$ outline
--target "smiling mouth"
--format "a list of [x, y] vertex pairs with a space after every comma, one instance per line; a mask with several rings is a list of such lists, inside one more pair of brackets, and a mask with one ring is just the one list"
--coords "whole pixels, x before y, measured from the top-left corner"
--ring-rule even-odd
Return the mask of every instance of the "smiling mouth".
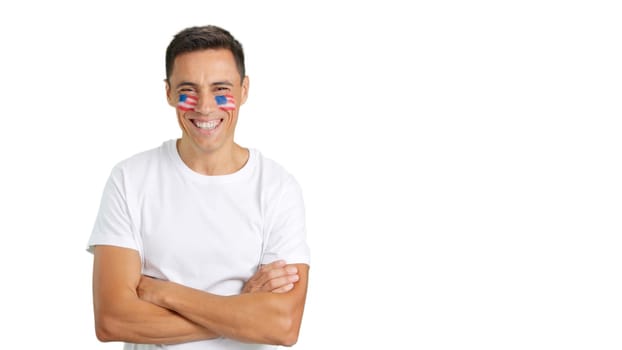
[[192, 120], [193, 124], [198, 128], [202, 130], [213, 130], [217, 128], [221, 123], [224, 119], [218, 119], [214, 120], [206, 121]]

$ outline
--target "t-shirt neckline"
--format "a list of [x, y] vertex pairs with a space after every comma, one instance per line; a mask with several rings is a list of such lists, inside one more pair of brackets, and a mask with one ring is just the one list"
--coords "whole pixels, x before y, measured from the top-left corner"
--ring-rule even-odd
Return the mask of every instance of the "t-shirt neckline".
[[185, 164], [178, 153], [176, 145], [177, 141], [176, 139], [171, 139], [173, 140], [166, 141], [164, 146], [166, 152], [176, 168], [181, 172], [184, 177], [196, 182], [208, 184], [221, 184], [238, 182], [243, 181], [249, 177], [253, 170], [256, 159], [256, 150], [249, 147], [249, 158], [242, 168], [233, 173], [224, 175], [205, 175], [194, 171]]

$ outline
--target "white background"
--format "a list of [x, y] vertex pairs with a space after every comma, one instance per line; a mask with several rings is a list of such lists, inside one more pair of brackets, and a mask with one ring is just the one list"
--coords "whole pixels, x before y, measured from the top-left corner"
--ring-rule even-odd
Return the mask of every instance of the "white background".
[[15, 348], [86, 349], [121, 349], [120, 343], [99, 344], [93, 330], [90, 283], [92, 258], [85, 250], [106, 178], [115, 162], [180, 135], [174, 113], [164, 100], [164, 51], [173, 34], [190, 25], [217, 24], [229, 30], [245, 45], [251, 97], [241, 111], [237, 142], [257, 149], [286, 166], [302, 184], [307, 207], [309, 239], [313, 255], [308, 301], [297, 349], [618, 349], [622, 347], [621, 217], [622, 203], [622, 94], [622, 13], [613, 1], [544, 1], [384, 1], [368, 4], [336, 2], [198, 1], [160, 3], [36, 1], [3, 2], [0, 6], [0, 113], [1, 295], [2, 345], [26, 343]]

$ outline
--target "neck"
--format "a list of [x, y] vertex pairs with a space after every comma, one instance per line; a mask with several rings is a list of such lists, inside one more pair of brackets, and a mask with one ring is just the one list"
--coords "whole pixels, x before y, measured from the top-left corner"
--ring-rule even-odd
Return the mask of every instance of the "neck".
[[182, 139], [177, 139], [177, 150], [182, 160], [189, 168], [198, 173], [210, 176], [226, 175], [234, 173], [241, 169], [246, 163], [249, 157], [248, 150], [234, 143], [220, 148], [216, 150], [206, 151], [198, 149]]

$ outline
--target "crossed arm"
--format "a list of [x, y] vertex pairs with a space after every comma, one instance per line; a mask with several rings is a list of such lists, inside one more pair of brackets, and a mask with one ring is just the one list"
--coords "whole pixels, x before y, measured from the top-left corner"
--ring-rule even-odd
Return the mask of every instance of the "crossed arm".
[[97, 337], [102, 341], [122, 341], [136, 343], [169, 344], [225, 337], [246, 342], [291, 345], [296, 342], [305, 304], [308, 275], [308, 266], [304, 264], [290, 265], [275, 263], [263, 268], [245, 284], [243, 294], [232, 296], [219, 296], [171, 282], [158, 280], [141, 275], [140, 257], [135, 250], [110, 246], [96, 246], [93, 275], [93, 296]]

